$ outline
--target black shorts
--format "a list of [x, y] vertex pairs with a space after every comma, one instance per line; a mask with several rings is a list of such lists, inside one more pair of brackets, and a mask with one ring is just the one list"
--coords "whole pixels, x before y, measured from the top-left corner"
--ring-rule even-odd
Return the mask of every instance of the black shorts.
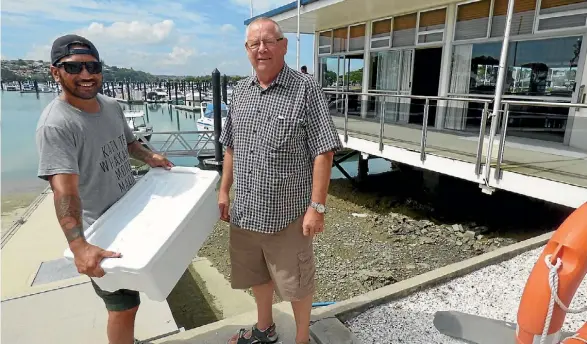
[[140, 305], [140, 296], [138, 291], [123, 289], [118, 290], [114, 292], [110, 292], [100, 289], [98, 285], [91, 279], [91, 282], [97, 295], [102, 298], [105, 304], [107, 310], [115, 312], [125, 311], [131, 309]]

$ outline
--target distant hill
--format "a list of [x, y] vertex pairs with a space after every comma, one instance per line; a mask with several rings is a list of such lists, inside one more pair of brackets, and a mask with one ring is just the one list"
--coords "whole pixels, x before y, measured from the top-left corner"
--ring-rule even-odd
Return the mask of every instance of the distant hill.
[[[39, 60], [25, 60], [19, 59], [17, 60], [1, 60], [1, 78], [3, 82], [34, 80], [41, 82], [52, 80], [50, 73], [50, 62]], [[210, 80], [210, 76], [170, 76], [154, 75], [146, 72], [134, 70], [133, 68], [122, 68], [115, 66], [109, 66], [104, 63], [103, 68], [103, 80], [108, 82], [129, 80], [133, 82], [156, 82], [166, 80], [175, 80], [196, 81], [201, 82]], [[245, 77], [239, 76], [230, 76], [228, 80], [233, 81], [239, 80]]]

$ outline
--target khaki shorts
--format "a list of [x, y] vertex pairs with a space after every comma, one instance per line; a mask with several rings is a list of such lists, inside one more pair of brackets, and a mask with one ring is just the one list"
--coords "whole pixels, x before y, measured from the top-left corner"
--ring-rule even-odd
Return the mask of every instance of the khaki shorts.
[[278, 295], [285, 301], [297, 301], [315, 292], [315, 264], [313, 248], [313, 237], [304, 237], [302, 229], [303, 215], [284, 229], [276, 233], [268, 234], [245, 230], [233, 225], [230, 226], [231, 283], [233, 289], [245, 289], [273, 281]]

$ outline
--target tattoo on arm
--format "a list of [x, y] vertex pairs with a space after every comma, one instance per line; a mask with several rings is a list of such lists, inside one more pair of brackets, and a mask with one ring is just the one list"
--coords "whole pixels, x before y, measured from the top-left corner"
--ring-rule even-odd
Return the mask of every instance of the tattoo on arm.
[[69, 243], [79, 238], [84, 238], [81, 210], [81, 201], [79, 196], [68, 195], [64, 195], [55, 199], [55, 206], [57, 217], [68, 242]]
[[153, 153], [149, 150], [145, 149], [138, 141], [135, 141], [129, 145], [128, 148], [130, 156], [136, 159], [141, 161], [146, 162], [147, 159], [151, 158], [152, 154]]

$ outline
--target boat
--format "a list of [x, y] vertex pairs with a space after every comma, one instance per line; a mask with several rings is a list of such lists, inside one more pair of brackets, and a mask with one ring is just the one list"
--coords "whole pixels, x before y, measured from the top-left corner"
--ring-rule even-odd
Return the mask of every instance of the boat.
[[[201, 114], [200, 118], [196, 122], [198, 132], [199, 131], [214, 131], [214, 107], [212, 102], [202, 102], [201, 107]], [[221, 110], [222, 126], [223, 128], [228, 114], [228, 107], [223, 101], [221, 104]]]
[[126, 119], [128, 125], [133, 132], [141, 134], [147, 141], [150, 141], [152, 134], [153, 130], [152, 125], [148, 125], [145, 120], [145, 115], [144, 111], [140, 110], [124, 110], [124, 115]]
[[36, 91], [36, 90], [33, 84], [29, 83], [24, 83], [23, 85], [22, 83], [22, 88], [20, 92], [21, 93], [35, 93]]
[[153, 88], [147, 92], [147, 98], [149, 102], [166, 102], [168, 101], [168, 97], [167, 90], [164, 88]]
[[51, 87], [45, 84], [41, 84], [40, 86], [39, 84], [39, 92], [44, 93], [53, 93], [54, 91]]

